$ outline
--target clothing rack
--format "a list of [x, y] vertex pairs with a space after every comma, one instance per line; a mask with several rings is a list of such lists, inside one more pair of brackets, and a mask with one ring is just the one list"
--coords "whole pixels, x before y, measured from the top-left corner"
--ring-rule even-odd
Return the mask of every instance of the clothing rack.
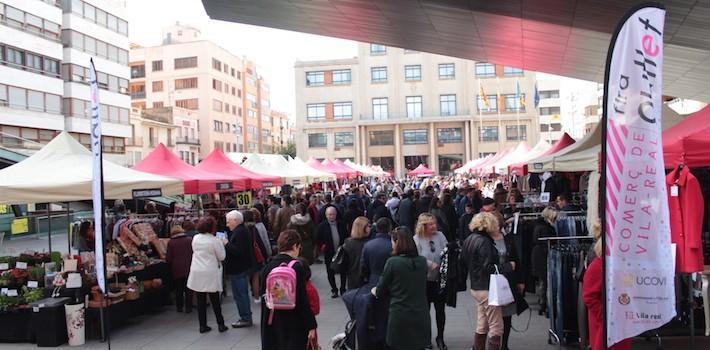
[[565, 236], [561, 237], [544, 237], [537, 240], [547, 242], [548, 249], [547, 286], [548, 314], [550, 321], [550, 327], [548, 331], [548, 344], [553, 344], [553, 340], [560, 346], [574, 344], [579, 338], [579, 328], [577, 322], [577, 309], [579, 289], [579, 281], [574, 280], [574, 276], [579, 268], [580, 260], [589, 247], [594, 238], [589, 236]]

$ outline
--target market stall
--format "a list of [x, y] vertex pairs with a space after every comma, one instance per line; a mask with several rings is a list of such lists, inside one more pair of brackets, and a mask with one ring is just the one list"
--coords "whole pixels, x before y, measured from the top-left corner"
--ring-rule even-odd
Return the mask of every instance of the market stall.
[[664, 131], [663, 136], [664, 159], [666, 168], [674, 168], [681, 164], [692, 168], [710, 166], [710, 124], [710, 105], [693, 114], [689, 117]]
[[487, 155], [487, 156], [472, 160], [469, 161], [461, 167], [453, 171], [457, 174], [462, 174], [471, 172], [471, 168], [472, 169], [479, 164], [481, 164], [491, 158], [494, 155]]
[[232, 161], [223, 153], [219, 150], [215, 149], [195, 167], [198, 169], [203, 170], [213, 173], [217, 173], [235, 177], [244, 177], [248, 179], [247, 185], [247, 189], [254, 189], [270, 187], [281, 186], [283, 182], [281, 177], [277, 176], [261, 174], [252, 171]]
[[331, 162], [340, 168], [344, 170], [353, 172], [353, 177], [361, 176], [365, 174], [364, 172], [360, 171], [359, 170], [349, 166], [342, 161], [338, 159], [335, 159]]
[[252, 154], [240, 165], [254, 172], [274, 176], [278, 176], [282, 178], [284, 183], [293, 186], [303, 186], [309, 183], [309, 179], [307, 175], [301, 171], [289, 166], [283, 167], [278, 167], [271, 165], [266, 162], [257, 154]]
[[196, 168], [186, 163], [161, 143], [152, 152], [133, 167], [133, 169], [149, 173], [182, 179], [184, 182], [184, 194], [195, 194], [225, 192], [236, 192], [241, 191], [247, 188], [248, 177], [243, 176], [220, 174], [211, 172]]
[[500, 159], [491, 165], [492, 173], [501, 174], [507, 174], [507, 170], [509, 165], [517, 162], [521, 159], [525, 157], [531, 150], [531, 149], [526, 142], [522, 142], [517, 146], [505, 156]]
[[336, 180], [336, 176], [331, 173], [321, 171], [316, 169], [309, 166], [299, 158], [297, 157], [295, 158], [290, 158], [288, 161], [290, 167], [296, 171], [306, 175], [311, 183], [331, 182]]
[[412, 170], [407, 173], [407, 175], [412, 176], [423, 177], [432, 176], [434, 175], [434, 171], [428, 168], [423, 164], [420, 164], [419, 166]]

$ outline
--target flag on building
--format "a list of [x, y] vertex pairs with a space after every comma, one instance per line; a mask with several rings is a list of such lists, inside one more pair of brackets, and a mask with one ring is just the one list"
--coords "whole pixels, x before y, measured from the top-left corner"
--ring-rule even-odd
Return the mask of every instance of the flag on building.
[[481, 99], [485, 107], [490, 110], [491, 107], [490, 102], [488, 98], [483, 89], [482, 84], [481, 86], [479, 81], [479, 88], [480, 92], [479, 93], [481, 97]]
[[91, 151], [93, 158], [93, 174], [92, 191], [95, 239], [95, 264], [97, 281], [102, 293], [107, 294], [105, 279], [103, 236], [103, 178], [102, 155], [102, 135], [99, 96], [99, 92], [95, 67], [92, 59], [90, 63], [91, 127], [90, 125], [91, 146]]
[[519, 82], [518, 80], [516, 83], [516, 98], [519, 103], [519, 108], [525, 108], [526, 105], [525, 100], [525, 95], [522, 93]]
[[534, 107], [537, 108], [538, 108], [540, 100], [540, 96], [538, 88], [537, 81], [534, 86]]
[[602, 172], [606, 176], [601, 188], [605, 194], [601, 221], [604, 225], [604, 254], [606, 321], [606, 342], [609, 346], [647, 331], [659, 328], [676, 316], [673, 256], [667, 195], [665, 183], [662, 134], [663, 36], [665, 11], [661, 5], [643, 4], [630, 10], [617, 28], [608, 51], [604, 98]]

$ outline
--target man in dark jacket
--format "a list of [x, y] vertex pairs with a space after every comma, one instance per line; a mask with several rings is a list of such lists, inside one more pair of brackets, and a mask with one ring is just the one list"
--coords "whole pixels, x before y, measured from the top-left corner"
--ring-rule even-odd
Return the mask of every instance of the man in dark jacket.
[[230, 229], [229, 238], [225, 243], [226, 259], [224, 264], [225, 272], [229, 277], [231, 284], [233, 297], [239, 312], [240, 318], [238, 322], [232, 324], [232, 328], [239, 328], [250, 327], [253, 325], [252, 321], [251, 302], [249, 296], [249, 277], [255, 266], [255, 260], [252, 241], [250, 233], [248, 229], [244, 224], [243, 214], [236, 210], [232, 210], [226, 214], [227, 227]]
[[416, 208], [415, 223], [420, 214], [423, 213], [429, 212], [430, 204], [434, 194], [434, 188], [431, 186], [427, 186], [425, 190], [424, 194], [415, 204]]
[[329, 207], [335, 207], [337, 210], [337, 218], [338, 222], [343, 220], [344, 210], [342, 212], [341, 210], [337, 205], [333, 203], [332, 195], [330, 194], [326, 194], [324, 198], [325, 199], [325, 203], [320, 209], [318, 214], [317, 223], [319, 223], [325, 220], [326, 220], [326, 209]]
[[362, 193], [360, 191], [359, 187], [353, 187], [351, 191], [351, 195], [347, 198], [346, 203], [346, 207], [348, 207], [349, 208], [351, 203], [357, 203], [358, 209], [364, 213], [366, 208]]
[[474, 215], [473, 212], [473, 207], [469, 202], [465, 206], [465, 213], [461, 216], [459, 220], [458, 231], [458, 238], [462, 241], [466, 239], [472, 232], [469, 227], [469, 225]]
[[375, 221], [380, 218], [387, 218], [392, 220], [391, 215], [389, 209], [385, 205], [387, 200], [385, 192], [380, 192], [376, 195], [376, 199], [372, 203], [367, 210], [366, 215], [371, 222]]
[[[348, 235], [346, 234], [344, 225], [337, 221], [337, 209], [334, 207], [329, 207], [326, 211], [326, 220], [320, 223], [316, 228], [317, 238], [321, 243], [325, 261], [328, 280], [331, 287], [332, 298], [338, 298], [338, 290], [335, 279], [335, 273], [331, 268], [331, 263], [336, 251], [344, 242]], [[340, 277], [341, 284], [339, 293], [344, 294], [346, 290], [346, 273], [340, 273]]]
[[401, 226], [405, 226], [409, 228], [411, 232], [414, 232], [415, 219], [415, 208], [413, 198], [415, 192], [411, 189], [407, 191], [399, 205], [399, 220]]

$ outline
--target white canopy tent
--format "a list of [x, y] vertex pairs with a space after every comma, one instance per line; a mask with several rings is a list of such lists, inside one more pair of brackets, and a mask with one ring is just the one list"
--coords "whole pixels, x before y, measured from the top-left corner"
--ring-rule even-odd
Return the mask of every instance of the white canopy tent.
[[585, 136], [584, 138], [554, 154], [539, 157], [528, 161], [528, 168], [530, 172], [538, 173], [549, 171], [576, 172], [574, 171], [590, 171], [598, 169], [599, 159], [598, 155], [601, 149], [601, 137], [602, 131], [600, 126], [598, 125], [593, 132]]
[[[4, 169], [0, 170], [0, 204], [12, 204], [79, 201], [92, 199], [93, 161], [91, 152], [66, 132], [62, 132], [39, 151], [25, 160]], [[104, 195], [106, 199], [131, 199], [133, 189], [160, 189], [163, 195], [183, 194], [183, 180], [140, 172], [103, 160], [104, 176]]]
[[358, 164], [353, 162], [349, 160], [345, 160], [344, 162], [347, 166], [360, 172], [365, 176], [379, 176], [383, 175], [382, 173], [374, 170], [364, 165]]
[[300, 171], [309, 178], [309, 182], [311, 183], [328, 182], [336, 180], [336, 176], [331, 173], [321, 171], [317, 169], [311, 167], [299, 158], [298, 157], [294, 158], [289, 158], [288, 165], [296, 171]]
[[494, 172], [498, 174], [507, 174], [507, 170], [509, 165], [514, 164], [518, 162], [526, 156], [531, 150], [526, 142], [520, 142], [516, 148], [498, 161], [492, 165]]
[[[252, 154], [246, 157], [248, 158], [240, 165], [250, 170], [259, 173], [268, 175], [279, 176], [284, 179], [284, 184], [295, 186], [303, 186], [309, 183], [308, 177], [301, 172], [289, 166], [283, 166], [283, 164], [277, 165], [271, 164], [263, 159], [260, 155]], [[227, 157], [238, 163], [232, 156], [235, 153], [230, 153]], [[237, 159], [241, 160], [243, 157], [237, 155]]]
[[487, 155], [487, 156], [469, 161], [461, 167], [455, 170], [454, 169], [454, 173], [460, 174], [469, 173], [473, 167], [474, 167], [491, 158], [494, 155]]

